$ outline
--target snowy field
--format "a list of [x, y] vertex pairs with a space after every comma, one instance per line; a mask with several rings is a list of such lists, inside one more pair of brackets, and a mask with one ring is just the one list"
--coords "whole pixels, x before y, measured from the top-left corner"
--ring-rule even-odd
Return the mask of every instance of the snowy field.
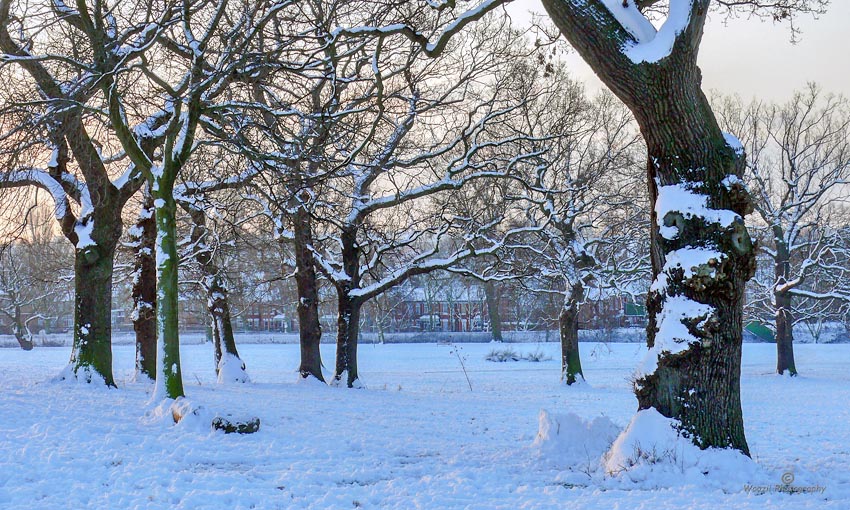
[[[260, 417], [261, 432], [244, 436], [211, 432], [206, 424], [188, 420], [175, 427], [157, 416], [149, 399], [150, 385], [132, 382], [133, 346], [115, 346], [116, 389], [49, 382], [67, 363], [69, 348], [2, 349], [0, 362], [0, 509], [456, 509], [674, 509], [850, 508], [850, 345], [799, 345], [796, 352], [801, 378], [789, 379], [773, 375], [774, 346], [763, 344], [745, 344], [742, 389], [747, 436], [755, 463], [730, 462], [727, 468], [703, 476], [674, 455], [660, 464], [612, 475], [601, 469], [598, 450], [611, 440], [597, 427], [546, 431], [536, 443], [542, 409], [552, 414], [543, 421], [558, 428], [556, 415], [575, 414], [561, 423], [607, 417], [619, 430], [631, 421], [636, 405], [628, 379], [646, 349], [634, 344], [582, 344], [587, 385], [570, 388], [559, 385], [558, 344], [509, 344], [520, 355], [542, 350], [553, 359], [541, 362], [492, 363], [484, 360], [494, 344], [463, 344], [456, 356], [453, 346], [432, 344], [364, 345], [360, 352], [361, 375], [367, 390], [349, 390], [296, 382], [297, 345], [241, 345], [254, 384], [222, 387], [214, 383], [211, 345], [186, 345], [182, 350], [187, 397], [210, 412]], [[794, 477], [791, 487], [816, 487], [813, 492], [790, 494], [774, 490], [789, 473]], [[326, 366], [333, 364], [333, 346], [322, 346]], [[464, 360], [469, 383], [459, 361]]]

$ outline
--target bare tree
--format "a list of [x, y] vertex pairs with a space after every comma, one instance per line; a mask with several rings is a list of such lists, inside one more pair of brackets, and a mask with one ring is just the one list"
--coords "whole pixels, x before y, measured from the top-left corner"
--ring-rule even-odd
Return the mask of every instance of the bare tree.
[[[76, 247], [74, 345], [68, 372], [62, 375], [90, 381], [98, 379], [113, 387], [111, 344], [111, 303], [114, 255], [122, 231], [121, 210], [141, 184], [142, 176], [114, 146], [114, 140], [98, 136], [105, 123], [100, 115], [103, 98], [98, 96], [96, 84], [108, 82], [114, 68], [136, 61], [170, 19], [170, 11], [157, 11], [153, 6], [135, 11], [146, 22], [117, 28], [126, 13], [120, 9], [108, 10], [99, 2], [90, 10], [73, 8], [62, 1], [12, 5], [11, 0], [3, 0], [0, 4], [0, 41], [4, 79], [17, 85], [8, 89], [1, 115], [6, 119], [16, 119], [2, 135], [5, 172], [0, 179], [0, 187], [34, 186], [47, 191], [53, 198], [56, 219], [64, 236]], [[142, 116], [138, 125], [151, 127], [157, 125], [157, 118]]]
[[629, 112], [610, 94], [602, 94], [594, 100], [586, 98], [583, 89], [557, 68], [552, 70], [554, 83], [530, 110], [523, 128], [532, 132], [539, 130], [558, 134], [551, 141], [547, 157], [549, 164], [540, 166], [524, 180], [526, 184], [517, 194], [517, 198], [529, 204], [528, 222], [542, 226], [536, 237], [513, 247], [538, 269], [525, 282], [530, 291], [558, 294], [563, 302], [558, 318], [562, 355], [562, 379], [569, 385], [583, 379], [578, 341], [579, 309], [591, 293], [597, 296], [626, 286], [631, 279], [648, 276], [647, 253], [627, 258], [621, 254], [624, 247], [636, 241], [629, 237], [645, 224], [644, 203], [636, 185], [642, 159], [636, 152], [642, 149]]
[[777, 349], [777, 373], [797, 374], [793, 350], [793, 324], [812, 320], [835, 300], [848, 300], [850, 295], [842, 284], [847, 268], [840, 264], [846, 257], [844, 244], [831, 218], [838, 206], [845, 204], [850, 174], [850, 105], [846, 99], [836, 96], [824, 96], [814, 84], [807, 89], [795, 94], [791, 101], [783, 105], [756, 103], [744, 106], [739, 99], [727, 98], [717, 106], [722, 125], [738, 132], [749, 156], [745, 181], [754, 198], [755, 210], [763, 224], [758, 226], [761, 253], [771, 261], [773, 268], [771, 279], [755, 279], [756, 297], [750, 304], [774, 320]]
[[525, 49], [517, 45], [518, 34], [503, 30], [481, 28], [460, 39], [456, 48], [437, 60], [417, 61], [418, 50], [412, 51], [407, 61], [397, 65], [382, 58], [380, 49], [385, 43], [379, 40], [373, 54], [373, 71], [379, 86], [370, 107], [371, 120], [358, 132], [351, 132], [349, 144], [351, 154], [327, 185], [334, 190], [332, 205], [316, 211], [326, 229], [325, 240], [315, 255], [320, 272], [336, 287], [338, 297], [337, 352], [334, 380], [350, 387], [359, 385], [356, 360], [361, 306], [370, 300], [415, 275], [459, 265], [464, 259], [498, 251], [505, 238], [487, 238], [487, 232], [503, 218], [452, 214], [449, 198], [452, 193], [475, 181], [508, 178], [543, 152], [540, 147], [523, 147], [517, 140], [529, 137], [512, 133], [501, 137], [496, 127], [516, 114], [521, 101], [507, 96], [506, 70], [512, 57]]
[[30, 350], [35, 346], [33, 330], [30, 325], [34, 322], [44, 328], [60, 319], [63, 310], [55, 304], [65, 302], [63, 294], [70, 294], [69, 280], [74, 257], [55, 235], [50, 214], [42, 214], [37, 208], [19, 239], [0, 245], [0, 317], [10, 324], [14, 336], [23, 350]]

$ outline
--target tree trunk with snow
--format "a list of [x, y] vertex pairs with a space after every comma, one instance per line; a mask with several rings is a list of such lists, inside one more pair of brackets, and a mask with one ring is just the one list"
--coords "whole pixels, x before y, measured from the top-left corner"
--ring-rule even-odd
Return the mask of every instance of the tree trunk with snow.
[[777, 368], [777, 374], [783, 374], [787, 373], [791, 376], [796, 376], [797, 372], [794, 359], [793, 344], [793, 329], [792, 297], [789, 293], [781, 292], [775, 293], [776, 307], [776, 326]]
[[787, 283], [791, 274], [790, 261], [790, 253], [786, 244], [783, 240], [784, 236], [780, 227], [775, 227], [775, 234], [774, 239], [776, 250], [774, 265], [775, 287], [774, 285], [776, 343], [777, 351], [777, 374], [783, 374], [787, 373], [792, 376], [796, 376], [797, 372], [794, 360], [793, 345], [793, 313], [792, 302], [793, 296], [786, 290], [778, 289]]
[[175, 399], [184, 396], [180, 359], [178, 325], [178, 257], [176, 245], [176, 205], [173, 195], [174, 171], [168, 172], [160, 169], [161, 175], [155, 175], [153, 190], [157, 231], [156, 248], [157, 282], [156, 310], [157, 324], [157, 369], [155, 395], [167, 398]]
[[313, 377], [324, 383], [320, 350], [321, 328], [318, 306], [319, 302], [318, 284], [313, 254], [310, 248], [313, 242], [312, 221], [310, 214], [303, 206], [298, 206], [293, 220], [293, 224], [296, 270], [296, 281], [298, 297], [297, 311], [299, 323], [300, 357], [299, 373], [302, 378]]
[[27, 335], [27, 329], [24, 322], [20, 306], [16, 305], [14, 308], [14, 316], [13, 333], [16, 340], [24, 351], [28, 351], [33, 350], [34, 346], [31, 335]]
[[189, 213], [193, 223], [190, 236], [194, 249], [194, 257], [202, 275], [202, 286], [207, 296], [207, 310], [210, 319], [214, 349], [214, 365], [219, 382], [246, 382], [250, 380], [245, 370], [245, 364], [239, 355], [235, 341], [229, 304], [229, 294], [220, 269], [213, 259], [213, 254], [209, 244], [211, 234], [207, 226], [207, 216], [204, 210], [191, 204], [181, 202], [181, 207]]
[[559, 315], [559, 324], [562, 360], [562, 378], [568, 386], [584, 380], [579, 352], [578, 329], [578, 312], [579, 300], [576, 296], [580, 296], [583, 292], [580, 285], [574, 286], [564, 303]]
[[135, 334], [136, 356], [136, 378], [143, 376], [151, 380], [156, 378], [156, 264], [155, 257], [156, 227], [153, 197], [150, 191], [146, 186], [140, 216], [132, 232], [135, 251], [132, 296], [134, 305], [133, 318], [133, 326]]
[[357, 356], [357, 348], [359, 336], [359, 319], [361, 307], [359, 300], [351, 298], [347, 291], [340, 291], [338, 297], [337, 344], [334, 383], [341, 384], [343, 376], [346, 376], [345, 384], [350, 387], [358, 387]]
[[348, 387], [358, 387], [357, 356], [357, 346], [359, 335], [359, 319], [362, 303], [360, 299], [352, 296], [351, 291], [358, 288], [360, 283], [359, 266], [359, 249], [356, 244], [356, 230], [344, 230], [341, 236], [341, 254], [343, 270], [347, 278], [336, 283], [338, 298], [338, 324], [335, 372], [333, 380], [335, 384], [340, 384], [343, 376], [347, 375], [345, 383]]
[[94, 377], [101, 377], [107, 386], [115, 386], [112, 369], [111, 332], [111, 323], [113, 267], [115, 248], [95, 245], [91, 245], [75, 251], [75, 320], [72, 353], [70, 363], [71, 369], [77, 378], [91, 383]]
[[208, 296], [207, 307], [211, 322], [215, 356], [215, 367], [219, 382], [248, 382], [249, 378], [245, 370], [245, 364], [239, 355], [236, 345], [233, 330], [227, 289], [221, 276], [218, 272], [218, 268], [212, 268], [213, 272], [204, 276], [205, 280], [204, 284]]
[[503, 338], [501, 325], [500, 304], [499, 294], [492, 281], [487, 281], [484, 285], [485, 298], [488, 311], [488, 316], [491, 326], [491, 336], [494, 341], [502, 342]]
[[[669, 34], [670, 49], [664, 47], [666, 35], [640, 36], [640, 40], [622, 25], [602, 2], [575, 2], [544, 0], [544, 5], [565, 36], [612, 91], [633, 111], [647, 145], [650, 197], [655, 205], [651, 230], [651, 257], [655, 279], [648, 300], [648, 335], [649, 357], [634, 386], [640, 409], [654, 408], [664, 416], [676, 419], [682, 432], [700, 447], [734, 448], [749, 454], [744, 432], [740, 398], [740, 367], [744, 286], [756, 268], [753, 247], [742, 217], [752, 211], [751, 199], [739, 180], [744, 168], [744, 154], [738, 143], [724, 136], [702, 91], [696, 59], [709, 2], [702, 0], [672, 2], [667, 29], [678, 29]], [[633, 4], [622, 8], [640, 16]]]

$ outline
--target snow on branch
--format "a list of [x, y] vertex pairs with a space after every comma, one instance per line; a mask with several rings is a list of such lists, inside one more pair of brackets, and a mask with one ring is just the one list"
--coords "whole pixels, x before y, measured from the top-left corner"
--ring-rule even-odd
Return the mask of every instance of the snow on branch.
[[626, 45], [623, 50], [626, 56], [635, 64], [646, 63], [656, 63], [670, 55], [677, 38], [688, 27], [693, 7], [693, 0], [670, 0], [668, 17], [657, 32], [654, 27], [638, 9], [633, 2], [623, 2], [619, 0], [602, 0], [606, 6], [622, 25], [634, 38], [634, 42]]
[[410, 25], [403, 23], [394, 24], [382, 27], [370, 26], [363, 26], [347, 28], [343, 27], [334, 29], [331, 33], [332, 39], [337, 39], [343, 36], [351, 37], [366, 36], [382, 38], [393, 35], [402, 35], [421, 47], [422, 51], [429, 57], [437, 57], [443, 52], [453, 36], [469, 24], [481, 19], [490, 12], [503, 5], [509, 3], [514, 0], [486, 0], [476, 7], [465, 12], [460, 15], [446, 27], [434, 41], [429, 41], [428, 37]]
[[4, 174], [0, 178], [0, 188], [7, 187], [19, 187], [31, 185], [41, 188], [48, 192], [52, 197], [54, 204], [54, 215], [57, 220], [61, 220], [69, 213], [67, 196], [60, 182], [57, 182], [47, 171], [36, 168], [24, 168]]

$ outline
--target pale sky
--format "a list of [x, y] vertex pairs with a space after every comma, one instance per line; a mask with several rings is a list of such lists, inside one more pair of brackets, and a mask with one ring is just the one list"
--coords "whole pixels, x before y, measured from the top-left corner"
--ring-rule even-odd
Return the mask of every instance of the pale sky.
[[[850, 98], [850, 46], [844, 42], [848, 40], [847, 23], [850, 18], [850, 0], [833, 0], [828, 12], [816, 20], [811, 17], [800, 17], [797, 24], [803, 33], [798, 44], [792, 44], [787, 24], [775, 24], [770, 21], [763, 22], [757, 19], [738, 19], [725, 21], [715, 14], [708, 22], [700, 52], [700, 64], [703, 74], [704, 90], [714, 89], [724, 93], [738, 93], [745, 99], [757, 97], [768, 100], [782, 101], [811, 81], [817, 82], [825, 92], [841, 93]], [[567, 58], [573, 76], [586, 82], [591, 90], [602, 86], [577, 54], [573, 53]], [[545, 13], [539, 0], [516, 0], [508, 9], [516, 22], [521, 23], [530, 19], [529, 11]]]

